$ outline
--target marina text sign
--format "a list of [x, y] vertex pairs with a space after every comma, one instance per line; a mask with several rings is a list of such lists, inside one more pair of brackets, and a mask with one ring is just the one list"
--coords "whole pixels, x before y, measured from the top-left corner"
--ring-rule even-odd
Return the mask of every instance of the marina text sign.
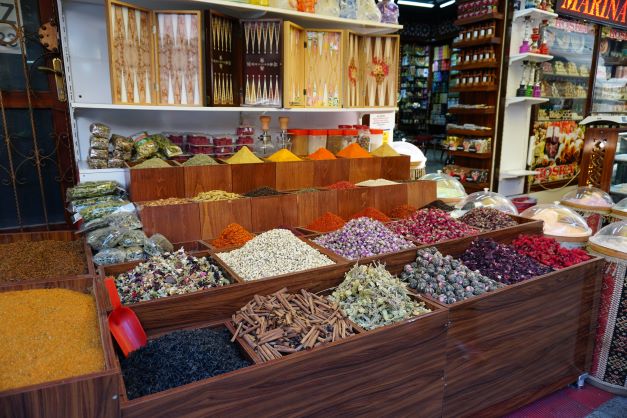
[[622, 29], [627, 29], [626, 17], [627, 13], [627, 0], [557, 0], [557, 5], [556, 12], [561, 15], [565, 15], [597, 22], [602, 24], [616, 27]]

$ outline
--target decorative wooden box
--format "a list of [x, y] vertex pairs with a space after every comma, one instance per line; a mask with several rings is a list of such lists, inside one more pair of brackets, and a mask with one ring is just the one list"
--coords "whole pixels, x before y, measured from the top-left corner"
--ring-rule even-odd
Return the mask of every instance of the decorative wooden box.
[[202, 58], [202, 48], [201, 15], [199, 11], [153, 11], [115, 0], [107, 0], [106, 6], [110, 72], [113, 104], [148, 104], [202, 106], [204, 93]]
[[340, 30], [305, 29], [290, 22], [284, 22], [284, 107], [321, 107], [340, 108], [342, 92], [342, 52], [344, 32]]
[[243, 96], [241, 106], [282, 107], [282, 55], [283, 21], [279, 19], [248, 19], [240, 21], [242, 27], [243, 39], [243, 77], [242, 82]]
[[232, 106], [239, 106], [240, 100], [241, 48], [241, 32], [238, 20], [208, 9], [205, 13], [205, 52], [207, 68], [207, 103], [211, 106], [227, 107]]
[[345, 72], [346, 81], [344, 87], [344, 107], [395, 107], [397, 103], [397, 98], [399, 67], [399, 55], [400, 39], [399, 35], [386, 35], [374, 36], [360, 35], [347, 31], [345, 38]]

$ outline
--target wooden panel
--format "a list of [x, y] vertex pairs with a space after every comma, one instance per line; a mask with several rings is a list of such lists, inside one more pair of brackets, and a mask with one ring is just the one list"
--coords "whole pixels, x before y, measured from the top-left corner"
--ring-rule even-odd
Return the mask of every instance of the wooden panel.
[[296, 194], [283, 194], [285, 195], [251, 198], [251, 218], [253, 231], [266, 231], [282, 225], [289, 226], [297, 226], [298, 219], [297, 198]]
[[392, 107], [396, 106], [397, 102], [399, 59], [399, 48], [400, 40], [398, 35], [389, 35], [387, 36], [374, 36], [362, 37], [359, 43], [364, 70], [363, 86], [364, 106], [369, 107]]
[[295, 162], [284, 162], [276, 164], [276, 189], [281, 191], [294, 190], [313, 187], [314, 179], [314, 165], [313, 161], [299, 161]]
[[201, 234], [200, 211], [198, 203], [194, 203], [160, 206], [143, 206], [139, 203], [141, 207], [139, 214], [143, 225], [143, 229], [146, 235], [150, 236], [155, 233], [161, 233], [171, 242], [181, 242], [199, 240], [201, 239]]
[[158, 85], [158, 103], [162, 105], [175, 105], [202, 106], [204, 102], [204, 86], [202, 62], [202, 42], [201, 11], [155, 11], [156, 43], [156, 70]]
[[296, 194], [297, 198], [297, 206], [298, 210], [297, 221], [297, 225], [305, 227], [313, 221], [327, 212], [331, 212], [337, 214], [338, 211], [337, 190], [321, 190], [315, 193], [300, 193]]
[[216, 165], [182, 167], [184, 180], [184, 197], [195, 197], [198, 193], [213, 190], [222, 190], [230, 192], [232, 190], [231, 165], [227, 164], [220, 164]]
[[249, 231], [252, 231], [251, 204], [252, 199], [248, 198], [238, 199], [225, 201], [207, 202], [203, 202], [199, 203], [200, 211], [201, 239], [211, 239], [217, 237], [226, 226], [231, 223], [238, 223]]
[[379, 177], [391, 180], [410, 180], [410, 157], [405, 155], [400, 156], [379, 158], [380, 162], [381, 168]]
[[380, 160], [379, 158], [354, 158], [349, 160], [349, 176], [348, 180], [353, 183], [356, 183], [367, 180], [380, 178], [381, 169]]
[[245, 193], [260, 187], [266, 186], [274, 188], [276, 187], [276, 163], [267, 163], [247, 164], [231, 164], [232, 182], [232, 191], [236, 193]]
[[344, 51], [344, 80], [346, 80], [344, 84], [344, 107], [359, 107], [363, 106], [363, 90], [362, 86], [364, 69], [360, 57], [360, 53], [359, 44], [360, 40], [359, 35], [348, 31], [344, 39], [345, 44]]
[[406, 183], [408, 191], [408, 204], [418, 208], [420, 208], [436, 200], [437, 198], [437, 191], [436, 182], [428, 181], [415, 181]]
[[337, 159], [335, 160], [327, 160], [313, 161], [314, 165], [314, 174], [313, 187], [322, 187], [330, 185], [340, 181], [349, 181], [350, 163], [348, 159]]
[[390, 213], [391, 210], [399, 206], [407, 203], [408, 197], [408, 189], [406, 184], [399, 184], [393, 185], [371, 187], [374, 198], [374, 207], [386, 214]]
[[344, 190], [337, 190], [338, 211], [337, 214], [342, 218], [347, 219], [357, 212], [367, 207], [374, 206], [374, 195], [372, 188], [365, 187], [361, 188]]
[[205, 27], [207, 78], [207, 102], [212, 106], [239, 106], [240, 97], [239, 90], [239, 76], [234, 76], [241, 73], [240, 29], [238, 20], [207, 9], [205, 13]]
[[339, 30], [334, 31], [328, 30], [307, 30], [306, 34], [305, 63], [304, 75], [306, 96], [304, 104], [308, 107], [329, 107], [340, 108], [342, 104], [342, 49], [343, 33]]
[[585, 141], [582, 154], [581, 167], [581, 174], [579, 177], [579, 186], [585, 186], [590, 185], [608, 191], [611, 183], [611, 179], [613, 171], [613, 163], [615, 156], [617, 146], [619, 129], [615, 128], [586, 128], [585, 135]]
[[0, 286], [0, 292], [47, 288], [61, 288], [94, 294], [95, 298], [105, 362], [105, 369], [101, 372], [88, 374], [71, 378], [0, 392], [0, 416], [23, 418], [81, 418], [86, 417], [111, 418], [119, 416], [118, 379], [119, 370], [115, 365], [115, 355], [106, 322], [106, 315], [99, 302], [103, 296], [100, 288], [94, 285], [94, 278], [81, 278], [65, 279], [61, 278], [33, 283], [23, 283]]
[[153, 20], [149, 10], [121, 2], [108, 0], [106, 7], [107, 19], [107, 28], [112, 99], [113, 104], [157, 104], [154, 74], [154, 46], [152, 32]]
[[243, 32], [243, 67], [244, 73], [242, 83], [243, 96], [242, 106], [281, 107], [282, 97], [282, 42], [283, 22], [279, 19], [251, 19], [249, 20], [240, 20]]
[[498, 417], [557, 390], [567, 383], [575, 381], [585, 369], [591, 333], [592, 310], [600, 285], [602, 260], [593, 260], [462, 302], [450, 306], [450, 325], [448, 335], [444, 417], [475, 416]]
[[306, 33], [303, 28], [290, 22], [284, 22], [284, 34], [285, 38], [283, 55], [284, 57], [284, 66], [283, 70], [284, 78], [284, 107], [288, 108], [297, 107], [304, 107], [305, 103], [305, 96], [303, 93], [305, 89], [305, 51]]
[[130, 169], [130, 182], [129, 191], [131, 199], [136, 202], [160, 199], [174, 197], [185, 197], [185, 183], [183, 167], [177, 166], [178, 167], [160, 168]]

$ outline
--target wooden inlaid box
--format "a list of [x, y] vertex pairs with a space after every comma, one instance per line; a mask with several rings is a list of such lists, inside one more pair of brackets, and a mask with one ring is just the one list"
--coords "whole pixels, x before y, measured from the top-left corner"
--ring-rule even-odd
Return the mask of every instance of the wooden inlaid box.
[[380, 35], [376, 36], [360, 35], [347, 31], [345, 38], [345, 49], [344, 68], [346, 81], [344, 85], [344, 107], [395, 107], [397, 103], [398, 80], [399, 70], [399, 55], [400, 39], [399, 35]]
[[243, 77], [241, 84], [243, 98], [241, 106], [281, 107], [283, 92], [282, 50], [283, 34], [283, 21], [279, 19], [245, 19], [240, 21], [243, 45], [242, 49], [243, 59]]
[[105, 292], [92, 277], [81, 277], [79, 278], [63, 278], [27, 283], [0, 285], [0, 292], [50, 288], [63, 288], [93, 295], [96, 303], [98, 325], [104, 356], [104, 367], [102, 371], [0, 392], [0, 416], [22, 418], [40, 417], [61, 418], [82, 418], [86, 417], [113, 418], [120, 416], [119, 394], [119, 370], [108, 328], [106, 313], [102, 308], [102, 301]]
[[342, 103], [342, 52], [344, 32], [339, 30], [306, 29], [290, 22], [284, 22], [284, 107], [321, 107], [340, 108]]
[[185, 197], [186, 193], [184, 168], [174, 161], [169, 161], [170, 167], [133, 169], [132, 166], [136, 163], [131, 163], [129, 173], [130, 178], [129, 189], [130, 198], [136, 202], [154, 200], [173, 197]]
[[242, 59], [241, 48], [241, 31], [238, 20], [208, 9], [205, 13], [205, 51], [207, 67], [207, 103], [211, 106], [240, 106], [240, 79]]
[[107, 0], [106, 6], [112, 102], [116, 104], [148, 104], [202, 106], [204, 101], [204, 88], [202, 58], [202, 19], [200, 11], [179, 11], [173, 10], [155, 11], [138, 7], [132, 4], [111, 0]]

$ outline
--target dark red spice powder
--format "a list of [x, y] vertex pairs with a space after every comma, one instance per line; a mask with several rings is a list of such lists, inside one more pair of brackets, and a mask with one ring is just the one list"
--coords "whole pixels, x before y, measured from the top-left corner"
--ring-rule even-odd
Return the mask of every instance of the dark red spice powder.
[[574, 265], [590, 259], [591, 257], [587, 252], [581, 249], [570, 249], [564, 248], [554, 239], [538, 235], [520, 235], [511, 243], [518, 253], [528, 256], [543, 264], [551, 267], [555, 269], [560, 269]]
[[389, 212], [389, 216], [392, 218], [396, 218], [405, 219], [409, 217], [415, 212], [417, 211], [417, 208], [407, 204], [403, 204], [394, 208]]
[[348, 181], [340, 181], [335, 183], [328, 186], [327, 187], [328, 189], [343, 190], [350, 189], [354, 189], [358, 187], [354, 184]]
[[345, 221], [339, 216], [330, 212], [328, 212], [323, 215], [310, 223], [306, 228], [314, 231], [321, 232], [329, 232], [337, 230], [345, 225]]
[[358, 212], [351, 216], [351, 219], [354, 219], [362, 217], [366, 217], [383, 222], [389, 222], [391, 219], [386, 215], [382, 212], [375, 208], [371, 207], [367, 207], [362, 210]]

